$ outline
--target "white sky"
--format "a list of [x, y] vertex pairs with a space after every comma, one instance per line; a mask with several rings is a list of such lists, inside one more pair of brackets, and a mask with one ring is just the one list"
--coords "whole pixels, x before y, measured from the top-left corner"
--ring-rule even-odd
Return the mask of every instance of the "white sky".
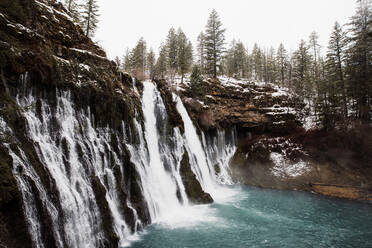
[[320, 36], [319, 41], [324, 52], [327, 45], [329, 36], [336, 20], [341, 24], [346, 24], [354, 13], [356, 5], [356, 0], [185, 0], [181, 1], [177, 0], [98, 0], [100, 7], [100, 22], [95, 39], [106, 51], [110, 58], [117, 56], [121, 57], [125, 52], [126, 48], [133, 48], [140, 37], [144, 37], [149, 47], [153, 47], [156, 53], [160, 45], [165, 39], [170, 27], [181, 28], [195, 45], [198, 34], [204, 30], [209, 14], [213, 8], [217, 10], [226, 32], [226, 41], [228, 45], [233, 38], [241, 40], [250, 50], [256, 41], [261, 47], [268, 47], [272, 46], [276, 49], [282, 41], [287, 50], [296, 49], [301, 38], [307, 40], [311, 32], [315, 30]]

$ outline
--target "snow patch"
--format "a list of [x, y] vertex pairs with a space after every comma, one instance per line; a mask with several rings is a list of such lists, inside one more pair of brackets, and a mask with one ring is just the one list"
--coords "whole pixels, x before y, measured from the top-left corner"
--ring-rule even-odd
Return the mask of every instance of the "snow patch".
[[286, 160], [282, 154], [274, 152], [270, 153], [270, 158], [274, 163], [275, 166], [271, 169], [272, 176], [273, 175], [277, 177], [284, 178], [292, 177], [292, 178], [300, 176], [310, 171], [310, 169], [307, 163], [301, 160], [299, 162], [295, 163], [290, 163], [292, 162]]
[[55, 56], [53, 55], [54, 58], [59, 61], [65, 64], [70, 64], [70, 61], [64, 59], [57, 56]]
[[79, 64], [79, 66], [87, 71], [90, 71], [90, 66], [85, 64]]
[[75, 51], [81, 53], [88, 54], [92, 56], [98, 57], [99, 58], [107, 60], [105, 59], [107, 58], [98, 55], [86, 50], [83, 50], [75, 48], [70, 48], [70, 50]]

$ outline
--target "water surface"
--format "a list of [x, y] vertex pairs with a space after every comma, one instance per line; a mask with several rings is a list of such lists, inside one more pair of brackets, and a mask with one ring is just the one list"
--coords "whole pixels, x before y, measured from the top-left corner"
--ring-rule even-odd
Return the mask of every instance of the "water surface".
[[210, 205], [196, 206], [183, 209], [175, 213], [170, 213], [157, 223], [148, 227], [144, 233], [140, 235], [139, 240], [132, 243], [131, 247], [140, 248], [150, 247], [155, 248], [184, 248], [205, 247], [209, 248], [244, 247], [349, 247], [368, 248], [372, 247], [372, 205], [370, 204], [330, 198], [303, 192], [280, 191], [237, 186], [227, 189], [225, 188], [224, 196], [215, 203]]

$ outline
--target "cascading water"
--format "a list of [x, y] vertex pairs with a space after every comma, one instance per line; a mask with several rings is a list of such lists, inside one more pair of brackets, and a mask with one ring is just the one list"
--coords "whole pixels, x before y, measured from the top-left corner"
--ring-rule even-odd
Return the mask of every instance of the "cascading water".
[[[179, 128], [170, 126], [167, 111], [160, 93], [155, 84], [144, 81], [142, 99], [143, 125], [140, 116], [140, 111], [136, 110], [132, 129], [123, 121], [121, 130], [114, 130], [109, 127], [94, 127], [94, 117], [89, 108], [79, 110], [75, 106], [70, 92], [56, 90], [55, 106], [43, 98], [37, 98], [33, 92], [17, 94], [16, 101], [22, 107], [33, 106], [38, 101], [38, 109], [28, 108], [23, 114], [27, 122], [27, 136], [33, 142], [35, 150], [44, 169], [54, 183], [58, 198], [52, 198], [26, 154], [18, 146], [6, 145], [13, 160], [13, 173], [23, 197], [25, 214], [29, 226], [29, 230], [35, 247], [46, 247], [43, 237], [42, 223], [34, 194], [36, 190], [44, 210], [50, 219], [49, 225], [57, 247], [103, 247], [108, 233], [103, 228], [103, 219], [102, 206], [98, 203], [97, 188], [102, 186], [103, 197], [112, 220], [112, 229], [119, 241], [119, 246], [127, 246], [133, 238], [132, 234], [141, 228], [143, 224], [138, 214], [138, 198], [134, 204], [129, 196], [125, 199], [126, 209], [122, 206], [123, 200], [118, 190], [127, 176], [123, 159], [126, 148], [129, 153], [130, 162], [138, 176], [135, 180], [138, 184], [149, 215], [147, 222], [160, 222], [180, 218], [184, 221], [196, 212], [190, 212], [190, 205], [180, 170], [181, 162], [186, 151], [189, 155], [190, 165], [204, 191], [218, 198], [219, 183], [230, 183], [231, 179], [228, 175], [228, 162], [235, 150], [235, 139], [226, 139], [227, 135], [222, 130], [216, 139], [205, 138], [203, 133], [200, 139], [180, 98], [173, 96], [184, 123], [185, 131], [183, 135]], [[133, 221], [128, 225], [125, 211], [130, 211]], [[7, 128], [6, 132], [12, 132], [2, 118], [0, 122], [2, 129]], [[122, 143], [122, 146], [114, 147], [115, 142]], [[23, 167], [23, 173], [17, 172], [19, 167]], [[134, 85], [136, 94], [140, 93]], [[219, 163], [219, 172], [215, 171]], [[145, 216], [142, 210], [141, 217]], [[26, 77], [20, 79], [27, 81]]]
[[[175, 164], [170, 164], [171, 169], [167, 171], [164, 165], [164, 161], [161, 157], [159, 143], [159, 138], [157, 124], [157, 120], [164, 119], [164, 115], [166, 115], [166, 110], [159, 93], [151, 82], [145, 82], [143, 91], [142, 102], [144, 116], [145, 130], [144, 132], [147, 146], [144, 148], [145, 142], [141, 136], [140, 149], [143, 150], [147, 150], [147, 152], [143, 152], [140, 161], [134, 161], [137, 166], [142, 182], [142, 187], [145, 192], [146, 201], [147, 201], [151, 218], [154, 222], [159, 217], [172, 210], [180, 207], [180, 202], [177, 196], [177, 183], [175, 180], [176, 176], [172, 176], [172, 172], [174, 173]], [[139, 133], [143, 133], [137, 122], [136, 125]], [[156, 113], [158, 114], [160, 118], [157, 118]], [[145, 155], [148, 159], [143, 159]]]
[[[193, 171], [196, 175], [203, 188], [203, 190], [211, 194], [214, 199], [221, 199], [225, 197], [221, 194], [223, 190], [218, 183], [231, 184], [232, 182], [228, 172], [228, 166], [229, 162], [236, 150], [235, 130], [233, 128], [231, 136], [233, 137], [228, 143], [225, 137], [225, 131], [218, 131], [218, 138], [207, 143], [205, 140], [205, 136], [202, 131], [202, 142], [197, 133], [196, 129], [181, 100], [178, 96], [173, 95], [173, 98], [176, 103], [177, 110], [180, 114], [184, 123], [185, 129], [185, 145], [186, 149], [191, 155], [190, 162]], [[218, 165], [220, 171], [216, 171]], [[209, 143], [213, 146], [209, 147]]]
[[[115, 224], [114, 228], [120, 239], [124, 241], [129, 234], [129, 230], [119, 211], [116, 192], [116, 182], [109, 164], [110, 156], [117, 156], [114, 152], [106, 149], [110, 142], [110, 133], [108, 129], [97, 130], [93, 128], [90, 118], [90, 113], [75, 113], [69, 92], [57, 93], [57, 107], [56, 120], [59, 128], [58, 137], [52, 132], [54, 123], [49, 106], [43, 102], [41, 108], [43, 118], [39, 119], [32, 110], [25, 113], [29, 128], [29, 135], [38, 145], [36, 149], [41, 160], [54, 179], [60, 195], [64, 221], [64, 229], [67, 246], [72, 247], [99, 247], [103, 241], [103, 234], [99, 227], [101, 223], [101, 218], [94, 194], [91, 180], [94, 175], [98, 177], [102, 185], [106, 185], [103, 178], [107, 178], [106, 198]], [[36, 101], [33, 97], [29, 95], [18, 99], [18, 103], [22, 106], [27, 106]], [[115, 161], [120, 164], [116, 157]], [[56, 143], [61, 142], [62, 146]]]
[[202, 139], [203, 145], [207, 158], [209, 165], [212, 165], [216, 174], [216, 179], [219, 184], [225, 184], [232, 185], [233, 181], [230, 175], [229, 171], [229, 167], [230, 161], [234, 155], [236, 151], [237, 140], [236, 136], [236, 132], [235, 127], [228, 132], [224, 130], [217, 130], [217, 136], [208, 137], [202, 132]]

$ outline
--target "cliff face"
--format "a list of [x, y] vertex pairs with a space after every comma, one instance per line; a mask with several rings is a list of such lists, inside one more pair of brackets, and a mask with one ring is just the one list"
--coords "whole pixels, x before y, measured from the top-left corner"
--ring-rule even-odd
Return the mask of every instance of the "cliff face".
[[[143, 85], [128, 75], [120, 72], [115, 63], [106, 58], [105, 52], [84, 35], [80, 27], [75, 24], [61, 4], [51, 4], [46, 1], [5, 0], [0, 3], [0, 212], [0, 246], [11, 247], [109, 247], [118, 247], [127, 237], [150, 223], [163, 199], [152, 199], [148, 193], [159, 185], [151, 185], [146, 189], [148, 172], [142, 170], [149, 167], [150, 153], [146, 136], [142, 101]], [[184, 150], [183, 131], [183, 122], [176, 109], [171, 93], [161, 90], [154, 110], [158, 115], [156, 129], [162, 161], [172, 180], [180, 178], [175, 184], [178, 192], [170, 200], [184, 201], [182, 192], [187, 190], [197, 203], [212, 202], [211, 196], [202, 189], [188, 161], [182, 161], [183, 171], [176, 170], [182, 159]], [[199, 185], [196, 190], [191, 189], [195, 183]], [[182, 179], [186, 184], [181, 188]]]
[[214, 129], [236, 126], [238, 142], [237, 150], [231, 161], [231, 171], [235, 180], [245, 184], [267, 188], [304, 190], [337, 197], [365, 200], [370, 198], [372, 175], [371, 158], [369, 150], [372, 146], [370, 133], [372, 129], [366, 125], [358, 125], [350, 129], [346, 128], [329, 132], [318, 130], [311, 130], [307, 131], [302, 127], [301, 110], [304, 106], [301, 100], [287, 90], [268, 83], [260, 83], [221, 77], [214, 80], [210, 79], [206, 80], [205, 96], [192, 93], [187, 81], [180, 86], [184, 101], [194, 120], [195, 124], [213, 136]]
[[[57, 119], [82, 116], [95, 117], [90, 125], [96, 129], [109, 128], [111, 135], [108, 144], [126, 169], [127, 177], [113, 168], [114, 177], [121, 187], [117, 189], [118, 199], [126, 220], [132, 230], [136, 227], [134, 213], [144, 225], [150, 221], [135, 173], [130, 162], [129, 153], [118, 141], [123, 139], [122, 134], [123, 122], [127, 123], [126, 130], [133, 129], [134, 109], [140, 109], [140, 96], [134, 93], [132, 86], [132, 78], [119, 72], [114, 63], [106, 59], [104, 52], [83, 34], [82, 30], [71, 19], [61, 4], [51, 5], [44, 1], [12, 1], [1, 1], [0, 10], [0, 60], [1, 84], [0, 97], [2, 129], [0, 150], [1, 154], [0, 244], [10, 247], [29, 247], [33, 244], [42, 247], [56, 247], [73, 245], [64, 232], [56, 227], [65, 225], [63, 207], [66, 195], [60, 194], [58, 183], [45, 164], [50, 163], [57, 168], [63, 164], [70, 170], [75, 166], [70, 154], [77, 154], [77, 158], [87, 170], [86, 175], [92, 186], [92, 192], [98, 202], [76, 203], [95, 205], [86, 208], [98, 211], [101, 215], [102, 220], [91, 220], [101, 238], [94, 245], [109, 247], [116, 247], [119, 237], [115, 233], [113, 219], [108, 209], [108, 203], [105, 197], [107, 188], [103, 187], [104, 180], [88, 170], [91, 163], [84, 153], [90, 152], [88, 140], [75, 146], [61, 133], [63, 121]], [[47, 157], [43, 157], [43, 147], [30, 137], [30, 116], [24, 113], [33, 111], [36, 119], [45, 130], [38, 130], [51, 138], [48, 145], [60, 150], [63, 156], [49, 161]], [[83, 118], [77, 122], [83, 129], [74, 131], [73, 136], [84, 138], [84, 128], [87, 124]], [[137, 138], [135, 133], [127, 138], [134, 142]], [[70, 115], [59, 111], [77, 111]], [[55, 156], [58, 150], [52, 150], [50, 156]], [[31, 231], [39, 234], [29, 236]], [[128, 206], [129, 200], [134, 206]], [[29, 222], [38, 219], [38, 223]], [[36, 226], [29, 230], [30, 225]]]
[[231, 78], [222, 77], [218, 79], [207, 79], [205, 82], [205, 96], [196, 96], [189, 89], [189, 85], [187, 82], [180, 86], [187, 107], [200, 127], [204, 130], [209, 130], [221, 127], [225, 127], [236, 126], [241, 134], [255, 133], [257, 134], [261, 133], [284, 134], [292, 132], [295, 128], [301, 124], [296, 118], [296, 113], [294, 109], [298, 99], [297, 99], [273, 84], [252, 82], [245, 80], [238, 80]]

